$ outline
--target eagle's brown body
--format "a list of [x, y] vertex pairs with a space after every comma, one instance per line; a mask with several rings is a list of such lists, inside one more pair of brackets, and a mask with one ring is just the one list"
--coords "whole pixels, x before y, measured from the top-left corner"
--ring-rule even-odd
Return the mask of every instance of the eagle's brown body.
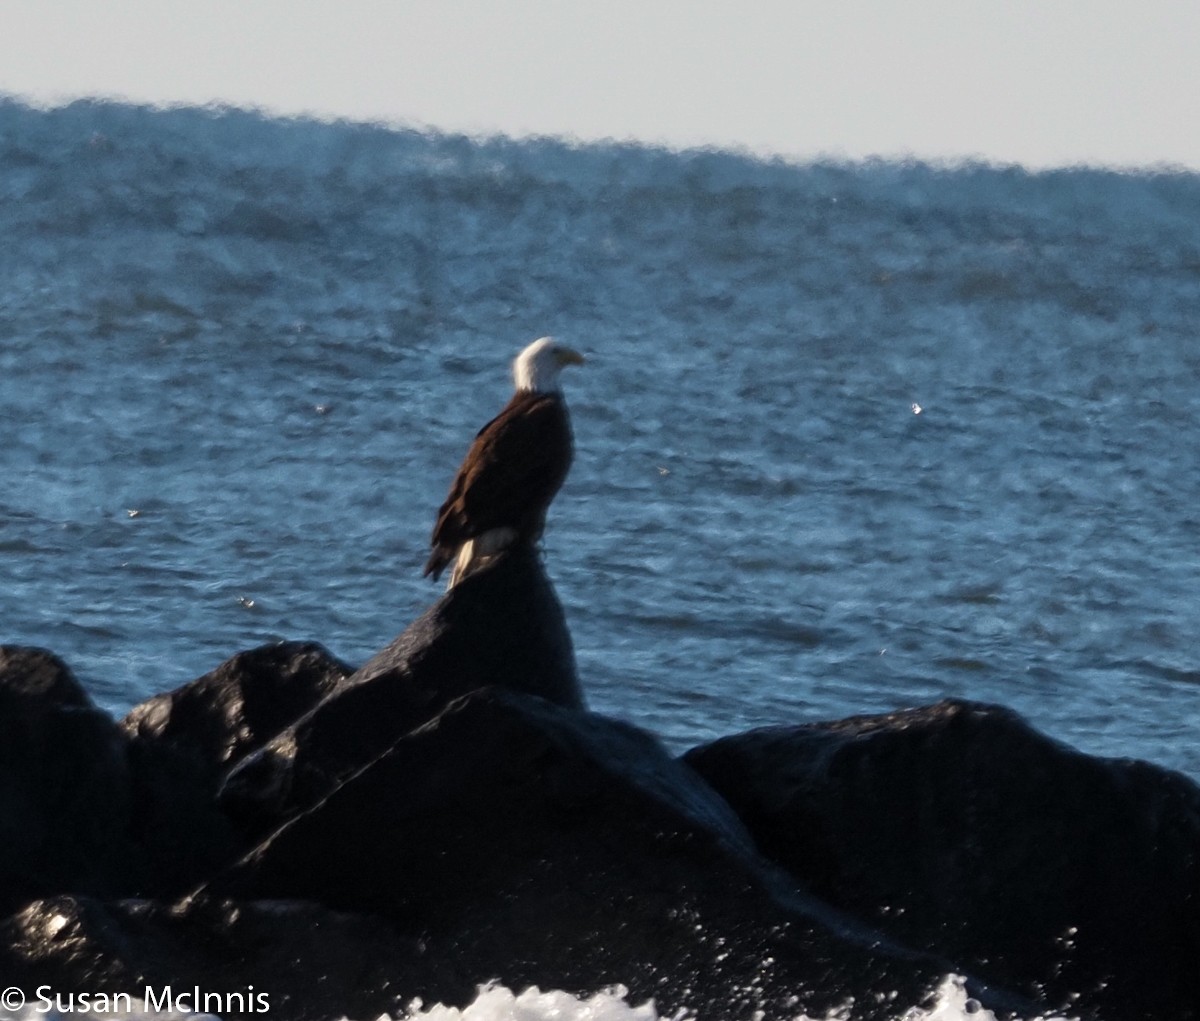
[[[546, 511], [567, 476], [572, 460], [573, 440], [568, 412], [561, 393], [518, 390], [500, 413], [480, 430], [466, 455], [438, 515], [432, 534], [432, 552], [423, 573], [437, 577], [451, 561], [460, 558], [451, 580], [451, 586], [469, 569], [471, 560], [520, 543], [535, 544], [540, 538], [544, 527]], [[466, 559], [460, 557], [466, 547]]]

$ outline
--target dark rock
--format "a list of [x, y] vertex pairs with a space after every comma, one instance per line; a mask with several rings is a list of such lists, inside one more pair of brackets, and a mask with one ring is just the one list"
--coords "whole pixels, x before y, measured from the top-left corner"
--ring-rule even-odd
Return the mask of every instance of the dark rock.
[[34, 898], [70, 891], [103, 896], [180, 894], [241, 852], [210, 794], [194, 784], [191, 774], [168, 757], [134, 744], [122, 728], [94, 705], [62, 662], [42, 649], [0, 648], [0, 908], [5, 914]]
[[450, 590], [388, 646], [355, 673], [352, 683], [387, 677], [404, 684], [412, 696], [439, 710], [455, 697], [491, 685], [530, 694], [567, 707], [584, 709], [584, 699], [576, 674], [573, 646], [563, 611], [535, 548], [524, 544], [504, 553]]
[[269, 645], [237, 654], [206, 675], [171, 692], [155, 696], [133, 708], [122, 723], [129, 738], [135, 813], [133, 826], [148, 858], [146, 874], [136, 893], [177, 896], [243, 854], [250, 845], [216, 804], [216, 793], [231, 766], [262, 745], [347, 680], [352, 670], [316, 643], [290, 642]]
[[[35, 1007], [34, 991], [44, 984], [56, 992], [143, 996], [148, 986], [160, 1000], [167, 990], [187, 997], [187, 1008], [198, 1007], [228, 1020], [274, 1017], [295, 1021], [331, 1021], [336, 1018], [373, 1018], [385, 1011], [399, 1017], [410, 1002], [414, 975], [436, 976], [443, 963], [429, 958], [414, 940], [398, 935], [388, 923], [370, 917], [338, 913], [310, 903], [235, 903], [195, 897], [172, 903], [131, 900], [103, 903], [85, 897], [61, 896], [33, 903], [0, 925], [0, 972], [5, 983], [25, 990], [31, 1007]], [[194, 1003], [195, 990], [216, 999]]]
[[94, 708], [91, 699], [62, 660], [48, 650], [19, 646], [0, 646], [0, 713], [44, 712], [54, 708], [75, 708], [88, 710]]
[[321, 645], [311, 642], [285, 642], [239, 653], [207, 674], [171, 692], [157, 695], [134, 707], [124, 719], [124, 728], [141, 743], [165, 744], [220, 772], [267, 742], [344, 684], [354, 669], [331, 656]]
[[[740, 822], [710, 788], [638, 729], [511, 690], [488, 688], [458, 698], [428, 720], [430, 701], [397, 699], [398, 715], [380, 714], [386, 691], [403, 691], [408, 669], [427, 680], [418, 653], [396, 669], [336, 690], [323, 704], [346, 730], [298, 727], [286, 731], [302, 754], [310, 736], [336, 742], [313, 759], [347, 766], [323, 797], [231, 866], [240, 845], [211, 801], [210, 777], [194, 763], [238, 746], [223, 740], [227, 688], [209, 682], [172, 701], [160, 725], [123, 729], [84, 704], [53, 660], [14, 659], [14, 721], [83, 714], [113, 746], [77, 742], [77, 772], [109, 762], [113, 774], [94, 806], [111, 830], [65, 833], [70, 866], [19, 886], [5, 906], [40, 896], [3, 924], [0, 974], [16, 985], [117, 994], [153, 987], [269, 995], [274, 1015], [300, 1020], [399, 1013], [414, 997], [462, 1005], [474, 998], [476, 984], [494, 977], [518, 989], [530, 984], [587, 992], [623, 982], [635, 1001], [653, 996], [666, 1013], [685, 1006], [700, 1014], [793, 1018], [803, 1009], [818, 1017], [854, 996], [861, 1019], [887, 1016], [892, 1003], [917, 1003], [936, 986], [949, 964], [906, 952], [800, 890], [787, 875], [761, 858]], [[178, 901], [184, 883], [215, 874], [201, 890]], [[354, 702], [354, 693], [373, 690], [375, 701]], [[209, 712], [197, 694], [217, 692]], [[253, 1013], [224, 1005], [228, 1019]]]
[[345, 682], [353, 670], [316, 643], [286, 642], [239, 653], [209, 673], [169, 693], [155, 696], [133, 708], [122, 723], [130, 738], [128, 755], [132, 770], [134, 827], [149, 859], [147, 875], [137, 891], [177, 896], [238, 857], [251, 846], [216, 804], [216, 794], [230, 767], [272, 738]]
[[1096, 761], [1040, 737], [1009, 711], [954, 702], [888, 717], [752, 733], [695, 750], [681, 764], [638, 729], [584, 712], [562, 610], [534, 552], [504, 556], [445, 595], [382, 654], [354, 674], [316, 645], [291, 644], [245, 652], [198, 681], [137, 707], [121, 727], [96, 709], [62, 663], [42, 651], [0, 648], [0, 909], [18, 913], [1, 925], [0, 972], [9, 982], [118, 993], [171, 984], [239, 994], [251, 985], [270, 995], [273, 1014], [299, 1020], [400, 1012], [413, 997], [464, 1005], [486, 979], [587, 992], [622, 982], [635, 1000], [654, 997], [665, 1015], [684, 1007], [701, 1016], [819, 1017], [853, 999], [859, 1021], [919, 1003], [949, 970], [980, 975], [998, 988], [972, 987], [993, 1009], [1034, 1010], [997, 990], [1012, 985], [1045, 1010], [1062, 1006], [1073, 1015], [1182, 1020], [1198, 1016], [1183, 987], [1200, 952], [1197, 871], [1200, 795], [1184, 778], [1139, 763]]
[[72, 887], [106, 895], [130, 888], [140, 863], [130, 859], [126, 834], [133, 811], [129, 766], [123, 733], [107, 715], [94, 706], [64, 663], [45, 650], [9, 646], [0, 649], [0, 912], [8, 913], [30, 899]]
[[802, 1007], [818, 1017], [853, 994], [864, 1018], [884, 1015], [889, 993], [911, 1004], [920, 1000], [946, 971], [945, 965], [903, 953], [804, 894], [762, 860], [722, 800], [638, 729], [506, 690], [488, 689], [465, 696], [428, 724], [409, 733], [306, 813], [290, 821], [233, 869], [208, 885], [206, 895], [246, 900], [301, 899], [336, 909], [380, 916], [426, 947], [428, 959], [451, 963], [456, 974], [416, 979], [409, 992], [429, 1000], [468, 1001], [481, 977], [497, 977], [508, 985], [593, 990], [620, 981], [638, 998], [653, 996], [667, 1014], [684, 1005], [700, 1015], [795, 1018]]
[[948, 957], [958, 965], [1073, 1015], [1178, 1020], [1198, 1017], [1193, 985], [1200, 954], [1200, 789], [1180, 775], [1139, 762], [1093, 758], [1044, 737], [1009, 709], [949, 700], [927, 708], [808, 726], [771, 728], [723, 739], [689, 752], [684, 759], [727, 799], [753, 834], [763, 852], [833, 904], [873, 922], [900, 941]]
[[347, 777], [387, 749], [401, 735], [435, 717], [453, 698], [492, 685], [538, 696], [560, 705], [580, 709], [584, 703], [576, 674], [572, 644], [562, 609], [535, 549], [522, 547], [508, 552], [446, 593], [421, 617], [321, 703], [230, 772], [220, 796], [221, 805], [250, 831], [262, 833], [318, 801]]

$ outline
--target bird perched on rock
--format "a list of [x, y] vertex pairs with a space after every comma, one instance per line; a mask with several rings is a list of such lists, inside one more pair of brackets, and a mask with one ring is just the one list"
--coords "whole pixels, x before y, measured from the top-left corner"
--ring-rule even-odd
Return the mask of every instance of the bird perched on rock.
[[439, 513], [431, 536], [432, 552], [423, 574], [437, 576], [453, 560], [449, 589], [500, 552], [522, 543], [535, 544], [542, 536], [547, 509], [568, 474], [573, 454], [573, 439], [569, 415], [560, 387], [559, 373], [565, 366], [583, 364], [583, 355], [547, 336], [533, 342], [518, 355], [512, 367], [516, 391], [503, 410], [480, 430], [461, 464]]

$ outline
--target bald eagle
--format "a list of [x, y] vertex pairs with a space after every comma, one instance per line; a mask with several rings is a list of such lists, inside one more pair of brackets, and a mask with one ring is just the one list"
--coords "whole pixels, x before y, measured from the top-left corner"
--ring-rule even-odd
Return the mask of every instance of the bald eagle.
[[584, 363], [582, 355], [546, 336], [527, 346], [512, 363], [516, 391], [503, 410], [480, 430], [462, 462], [439, 513], [431, 537], [432, 552], [423, 573], [437, 578], [449, 562], [455, 560], [448, 587], [453, 588], [462, 578], [496, 554], [519, 543], [536, 543], [542, 535], [547, 509], [565, 479], [572, 461], [573, 441], [568, 411], [560, 389], [559, 374], [562, 367]]

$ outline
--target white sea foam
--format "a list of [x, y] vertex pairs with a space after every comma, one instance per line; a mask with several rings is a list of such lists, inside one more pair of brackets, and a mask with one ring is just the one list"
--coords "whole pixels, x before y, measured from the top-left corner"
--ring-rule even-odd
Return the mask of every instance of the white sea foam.
[[[543, 992], [534, 987], [516, 995], [504, 986], [491, 985], [480, 988], [477, 998], [463, 1010], [438, 1004], [427, 1008], [417, 1002], [400, 1021], [724, 1021], [683, 1012], [662, 1016], [651, 1001], [637, 1005], [628, 1003], [626, 988], [620, 987], [581, 1000], [563, 991]], [[896, 1021], [996, 1021], [996, 1015], [968, 994], [962, 978], [950, 974], [943, 981], [930, 1007], [897, 1008]], [[801, 1013], [794, 1021], [853, 1021], [854, 1011], [816, 1018]], [[1069, 1021], [1064, 1018], [1039, 1016], [1026, 1021]], [[386, 1016], [375, 1021], [392, 1021]]]
[[[502, 985], [481, 986], [473, 1002], [461, 1009], [435, 1004], [428, 1008], [416, 1001], [406, 1014], [396, 1016], [395, 1021], [726, 1021], [681, 1010], [674, 1014], [660, 1014], [652, 1001], [632, 1005], [623, 986], [582, 999], [561, 990], [543, 992], [535, 987], [516, 993]], [[895, 1021], [996, 1021], [996, 1015], [971, 998], [958, 975], [947, 975], [929, 1008], [897, 1008]], [[156, 1011], [137, 1000], [133, 1013], [82, 1010], [63, 1014], [51, 1009], [48, 1015], [31, 1003], [11, 1014], [0, 1009], [0, 1019], [67, 1021], [67, 1016], [99, 1021], [221, 1021], [211, 1014], [183, 1014], [176, 1011]], [[850, 1011], [816, 1018], [800, 1013], [793, 1021], [853, 1021], [854, 1013]], [[1039, 1017], [1026, 1021], [1068, 1021], [1060, 1017]], [[364, 1021], [394, 1021], [388, 1014]]]
[[[619, 986], [611, 991], [601, 992], [586, 999], [579, 999], [566, 992], [556, 990], [543, 992], [534, 986], [517, 995], [500, 984], [480, 988], [477, 999], [462, 1010], [438, 1004], [426, 1010], [418, 1003], [404, 1017], [404, 1021], [660, 1021], [661, 1017], [651, 1001], [635, 1007], [626, 1000], [627, 990]], [[687, 1015], [679, 1014], [680, 1021]]]
[[[461, 1009], [438, 1004], [426, 1007], [417, 1000], [404, 1014], [355, 1021], [728, 1021], [706, 1013], [696, 1014], [685, 1010], [662, 1015], [651, 1001], [631, 1005], [626, 988], [620, 986], [582, 999], [560, 990], [541, 991], [534, 986], [518, 994], [503, 986], [494, 984], [480, 987], [475, 1001]], [[927, 1008], [896, 1006], [895, 1021], [996, 1021], [996, 1015], [969, 995], [960, 976], [950, 975], [943, 980], [932, 1005]], [[64, 1013], [56, 1010], [45, 1011], [32, 1001], [13, 1011], [6, 1012], [0, 1004], [0, 1020], [31, 1021], [35, 1018], [62, 1021], [79, 1017], [102, 1021], [221, 1021], [215, 1015], [156, 1010], [136, 999], [132, 1012], [79, 1009], [79, 1003]], [[799, 1013], [793, 1021], [855, 1021], [853, 1008], [816, 1018]], [[1023, 1019], [1027, 1021], [1070, 1021], [1059, 1016]], [[746, 1021], [759, 1021], [756, 1016]]]

